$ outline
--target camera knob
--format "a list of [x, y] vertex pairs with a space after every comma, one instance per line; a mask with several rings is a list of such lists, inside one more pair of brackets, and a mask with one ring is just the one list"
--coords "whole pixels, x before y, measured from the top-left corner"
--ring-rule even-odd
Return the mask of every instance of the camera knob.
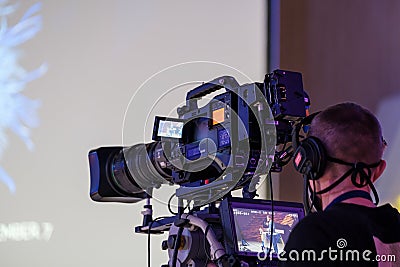
[[161, 246], [162, 250], [167, 250], [168, 248], [168, 242], [169, 241], [166, 240], [162, 241], [162, 242]]
[[[174, 249], [175, 242], [177, 242], [177, 235], [169, 235], [168, 240], [165, 240], [165, 245], [163, 241], [162, 243], [162, 247], [164, 246], [168, 249]], [[182, 237], [181, 237], [178, 244], [178, 249], [182, 249], [184, 247], [185, 243], [185, 239]]]
[[174, 249], [175, 239], [176, 241], [177, 235], [170, 235], [166, 241], [167, 248], [172, 249]]
[[177, 112], [179, 116], [180, 116], [188, 112], [189, 108], [185, 105], [181, 107], [179, 107], [177, 108]]

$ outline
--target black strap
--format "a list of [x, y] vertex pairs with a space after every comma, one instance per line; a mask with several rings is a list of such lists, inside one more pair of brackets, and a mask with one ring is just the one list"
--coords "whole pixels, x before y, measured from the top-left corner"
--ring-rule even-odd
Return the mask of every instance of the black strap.
[[[367, 165], [367, 164], [361, 162], [351, 163], [346, 162], [339, 159], [327, 156], [328, 161], [336, 163], [343, 165], [351, 166], [351, 168], [341, 177], [332, 184], [326, 188], [315, 193], [323, 194], [331, 190], [342, 182], [351, 174], [351, 179], [354, 185], [359, 188], [372, 184], [370, 180], [371, 176], [371, 168], [378, 167], [381, 161], [371, 164]], [[357, 178], [358, 174], [360, 177], [360, 182], [357, 182]]]
[[354, 191], [350, 191], [338, 196], [338, 197], [333, 200], [325, 209], [327, 209], [331, 207], [336, 204], [352, 198], [363, 198], [371, 201], [372, 203], [372, 198], [368, 192], [360, 190], [352, 190]]
[[[326, 188], [314, 193], [317, 194], [323, 194], [331, 190], [344, 181], [347, 177], [351, 175], [351, 180], [354, 186], [361, 188], [367, 185], [370, 187], [374, 195], [375, 200], [374, 204], [377, 205], [379, 201], [379, 198], [376, 190], [371, 180], [371, 175], [372, 173], [371, 168], [378, 167], [381, 161], [371, 164], [367, 164], [360, 162], [352, 163], [346, 162], [342, 160], [327, 156], [327, 160], [331, 162], [352, 167], [336, 181]], [[359, 182], [356, 180], [359, 175]]]
[[329, 186], [326, 188], [322, 190], [315, 192], [317, 194], [322, 194], [326, 193], [334, 188], [342, 182], [353, 172], [353, 169], [348, 170], [342, 177], [341, 177]]

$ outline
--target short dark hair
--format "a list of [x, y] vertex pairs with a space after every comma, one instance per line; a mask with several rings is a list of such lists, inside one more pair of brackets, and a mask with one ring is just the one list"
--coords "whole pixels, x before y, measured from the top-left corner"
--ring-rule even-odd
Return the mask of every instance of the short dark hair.
[[329, 156], [338, 158], [348, 162], [363, 162], [369, 164], [377, 162], [382, 158], [383, 152], [385, 147], [380, 124], [376, 117], [367, 109], [355, 103], [347, 102], [331, 106], [318, 114], [312, 121], [310, 129], [309, 136], [314, 136], [320, 139], [324, 145]]

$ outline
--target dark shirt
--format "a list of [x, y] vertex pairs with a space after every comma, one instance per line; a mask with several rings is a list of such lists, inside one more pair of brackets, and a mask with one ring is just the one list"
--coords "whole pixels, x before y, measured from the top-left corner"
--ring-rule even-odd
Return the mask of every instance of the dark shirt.
[[285, 247], [285, 252], [280, 256], [288, 261], [282, 261], [280, 266], [370, 266], [382, 266], [378, 264], [388, 264], [384, 266], [400, 266], [400, 215], [398, 211], [388, 204], [375, 208], [371, 208], [354, 204], [338, 203], [324, 211], [310, 214], [300, 221], [293, 230]]

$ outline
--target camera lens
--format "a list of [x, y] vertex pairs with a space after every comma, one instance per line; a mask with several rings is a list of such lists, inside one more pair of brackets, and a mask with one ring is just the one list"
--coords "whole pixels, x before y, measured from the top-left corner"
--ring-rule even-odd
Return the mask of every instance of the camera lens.
[[144, 190], [151, 194], [151, 188], [159, 188], [162, 184], [168, 182], [165, 180], [171, 177], [170, 172], [162, 166], [162, 160], [161, 160], [163, 153], [160, 142], [154, 142], [147, 144], [138, 144], [131, 147], [124, 148], [114, 157], [112, 167], [112, 175], [115, 186], [119, 189], [127, 193], [137, 193]]
[[117, 154], [116, 154], [113, 160], [113, 164], [111, 166], [111, 171], [112, 175], [111, 175], [113, 183], [117, 188], [127, 194], [136, 193], [142, 192], [143, 190], [135, 181], [130, 172], [126, 164], [123, 149]]

